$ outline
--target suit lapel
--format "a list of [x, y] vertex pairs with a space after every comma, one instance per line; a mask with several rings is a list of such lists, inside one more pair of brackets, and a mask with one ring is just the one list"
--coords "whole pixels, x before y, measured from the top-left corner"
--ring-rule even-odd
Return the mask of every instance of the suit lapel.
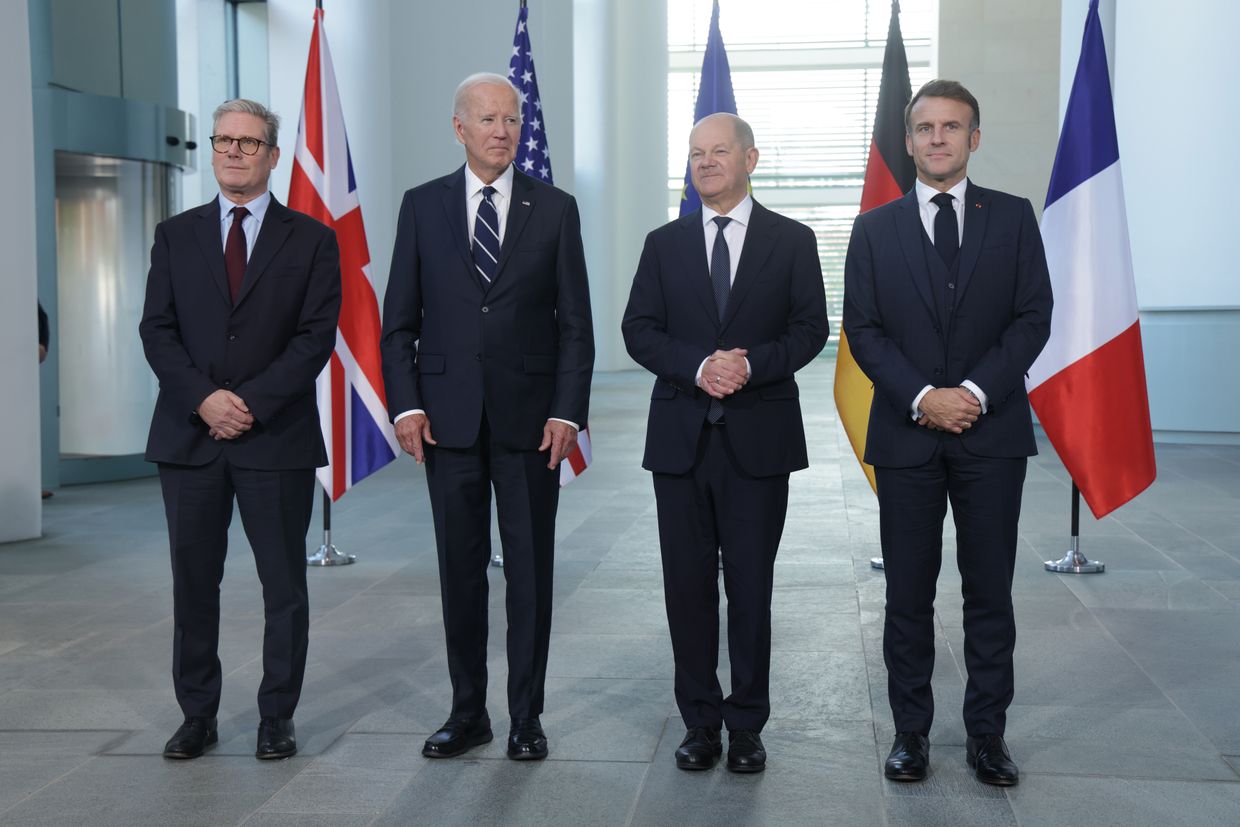
[[220, 226], [220, 209], [217, 197], [198, 209], [199, 220], [195, 227], [196, 235], [209, 271], [225, 302], [231, 306], [232, 302], [223, 255], [223, 244]]
[[455, 175], [450, 176], [446, 182], [442, 197], [448, 227], [460, 254], [467, 265], [471, 281], [478, 282], [469, 242], [469, 230], [467, 226], [467, 218], [464, 165]]
[[279, 203], [273, 195], [268, 206], [252, 252], [249, 257], [245, 274], [235, 306], [240, 306], [266, 271], [277, 253], [292, 232], [292, 215], [290, 210]]
[[902, 198], [896, 211], [895, 220], [900, 244], [912, 280], [928, 311], [936, 320], [938, 318], [923, 239], [925, 232], [920, 215], [915, 188]]
[[721, 328], [726, 328], [736, 314], [746, 295], [756, 280], [772, 251], [776, 240], [775, 223], [767, 210], [755, 201], [752, 210], [735, 276], [726, 306]]
[[963, 242], [959, 257], [959, 268], [957, 276], [956, 305], [959, 305], [970, 282], [972, 274], [976, 266], [987, 227], [989, 212], [988, 194], [986, 190], [975, 186], [970, 182], [967, 187], [962, 207], [965, 211]]
[[503, 273], [507, 262], [536, 204], [533, 185], [526, 176], [514, 170], [513, 182], [504, 233], [504, 239], [501, 245], [500, 253], [491, 287], [493, 289]]
[[697, 296], [711, 320], [718, 324], [720, 321], [711, 284], [709, 269], [705, 249], [705, 236], [702, 221], [702, 213], [700, 209], [679, 219], [680, 249], [684, 264], [682, 277], [687, 283], [690, 291]]

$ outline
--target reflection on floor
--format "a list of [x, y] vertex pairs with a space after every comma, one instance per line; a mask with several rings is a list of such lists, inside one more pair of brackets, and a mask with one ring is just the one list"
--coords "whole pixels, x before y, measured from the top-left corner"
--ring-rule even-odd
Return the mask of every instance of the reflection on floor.
[[[180, 721], [170, 685], [171, 604], [163, 512], [154, 480], [65, 488], [46, 504], [44, 539], [0, 547], [0, 823], [120, 825], [618, 824], [1237, 825], [1240, 811], [1240, 447], [1160, 446], [1159, 480], [1147, 494], [1102, 522], [1085, 517], [1083, 551], [1108, 563], [1107, 574], [1077, 577], [1045, 573], [1040, 562], [1064, 555], [1070, 484], [1049, 447], [1029, 467], [1015, 590], [1018, 617], [1017, 694], [1007, 737], [1022, 770], [1022, 784], [1006, 792], [976, 784], [964, 767], [959, 577], [949, 558], [941, 575], [932, 776], [922, 785], [898, 786], [881, 779], [881, 763], [892, 737], [880, 645], [884, 578], [867, 563], [877, 552], [877, 505], [842, 436], [831, 399], [832, 362], [820, 359], [800, 378], [813, 468], [793, 477], [789, 520], [777, 567], [774, 607], [773, 719], [764, 733], [771, 763], [763, 776], [679, 772], [671, 756], [683, 732], [674, 707], [651, 482], [639, 466], [650, 381], [639, 372], [598, 376], [593, 403], [594, 466], [563, 493], [559, 525], [555, 618], [545, 716], [552, 759], [533, 766], [505, 760], [501, 739], [464, 759], [430, 762], [420, 757], [421, 740], [445, 718], [449, 699], [431, 523], [422, 472], [406, 458], [349, 494], [333, 512], [336, 543], [360, 558], [354, 567], [311, 571], [312, 629], [307, 685], [296, 721], [302, 752], [289, 761], [259, 764], [252, 758], [262, 623], [258, 585], [238, 523], [223, 588], [221, 658], [226, 670], [219, 747], [198, 761], [175, 763], [159, 758], [159, 748]], [[491, 714], [504, 731], [503, 576], [492, 569]]]

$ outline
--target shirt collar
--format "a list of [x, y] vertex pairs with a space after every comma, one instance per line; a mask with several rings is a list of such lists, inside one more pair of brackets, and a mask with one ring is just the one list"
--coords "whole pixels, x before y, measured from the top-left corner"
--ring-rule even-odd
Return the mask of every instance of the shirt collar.
[[[490, 184], [505, 200], [510, 199], [514, 180], [514, 167], [510, 164], [500, 176]], [[465, 167], [465, 183], [467, 199], [470, 199], [479, 194], [486, 184], [474, 173], [467, 163]]]
[[[250, 215], [254, 217], [260, 226], [271, 201], [271, 191], [266, 191], [257, 197], [244, 205]], [[220, 218], [222, 222], [228, 219], [231, 210], [238, 205], [232, 202], [221, 192], [218, 198], [220, 209]]]
[[[926, 184], [919, 177], [915, 184], [916, 197], [920, 208], [925, 209], [935, 195], [939, 194], [940, 191]], [[947, 191], [954, 198], [956, 203], [963, 203], [968, 183], [967, 176]]]
[[[725, 215], [742, 226], [748, 227], [754, 203], [752, 196], [747, 194], [741, 202]], [[703, 227], [720, 214], [703, 203], [702, 210]]]

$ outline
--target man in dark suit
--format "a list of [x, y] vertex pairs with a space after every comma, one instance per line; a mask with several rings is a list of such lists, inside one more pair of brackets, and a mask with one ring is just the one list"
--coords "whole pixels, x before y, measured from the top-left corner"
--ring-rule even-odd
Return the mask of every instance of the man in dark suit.
[[384, 305], [382, 356], [388, 405], [401, 447], [425, 465], [436, 535], [452, 701], [449, 719], [424, 745], [423, 754], [434, 759], [456, 756], [493, 738], [486, 702], [491, 491], [494, 487], [505, 564], [508, 656], [509, 757], [517, 760], [544, 759], [549, 749], [541, 724], [551, 619], [554, 534], [558, 497], [558, 469], [586, 421], [594, 352], [588, 283], [576, 204], [570, 195], [516, 171], [513, 165], [521, 121], [517, 90], [502, 75], [478, 74], [465, 79], [456, 92], [453, 126], [467, 157], [463, 168], [405, 192]]
[[260, 715], [256, 756], [261, 759], [289, 757], [297, 751], [292, 717], [301, 692], [307, 651], [308, 617], [305, 541], [312, 508], [315, 467], [326, 464], [314, 385], [334, 346], [341, 296], [338, 246], [333, 230], [278, 203], [268, 191], [268, 178], [279, 157], [276, 115], [259, 103], [242, 99], [223, 103], [214, 113], [212, 166], [221, 191], [219, 197], [157, 225], [140, 330], [147, 358], [160, 384], [145, 458], [158, 464], [170, 536], [174, 594], [173, 684], [186, 720], [164, 747], [166, 758], [195, 758], [217, 741], [216, 718], [221, 688], [221, 666], [218, 657], [219, 595], [234, 497], [252, 548], [264, 598], [263, 678], [257, 695]]
[[933, 602], [941, 563], [943, 520], [950, 500], [957, 533], [957, 561], [963, 579], [965, 654], [968, 677], [964, 706], [968, 761], [982, 782], [1005, 786], [1017, 783], [1018, 771], [1003, 740], [1007, 709], [1013, 696], [1012, 656], [1015, 634], [1011, 594], [1020, 507], [1027, 457], [1037, 453], [1023, 377], [1049, 337], [1052, 295], [1040, 234], [1030, 201], [974, 185], [966, 176], [967, 161], [980, 142], [978, 103], [971, 93], [956, 81], [934, 80], [919, 89], [906, 110], [906, 146], [918, 171], [914, 191], [856, 218], [847, 256], [844, 326], [854, 357], [875, 386], [864, 460], [875, 466], [887, 589], [884, 647], [889, 697], [897, 732], [884, 772], [892, 780], [915, 781], [926, 777], [933, 708], [931, 677], [934, 660]]
[[[738, 772], [761, 772], [767, 757], [759, 734], [769, 716], [770, 612], [774, 563], [786, 516], [789, 474], [809, 465], [794, 373], [821, 352], [829, 333], [816, 239], [810, 228], [765, 209], [749, 196], [749, 178], [759, 158], [750, 126], [732, 114], [715, 114], [696, 123], [690, 138], [690, 174], [704, 207], [648, 234], [622, 325], [628, 353], [656, 376], [651, 401], [643, 467], [652, 472], [657, 505], [667, 612], [675, 659], [675, 695], [687, 732], [675, 755], [677, 766], [687, 770], [711, 769], [722, 752], [721, 727], [729, 730], [728, 769]], [[718, 562], [721, 549], [728, 606], [728, 646], [731, 665], [731, 694], [724, 698], [718, 679]]]

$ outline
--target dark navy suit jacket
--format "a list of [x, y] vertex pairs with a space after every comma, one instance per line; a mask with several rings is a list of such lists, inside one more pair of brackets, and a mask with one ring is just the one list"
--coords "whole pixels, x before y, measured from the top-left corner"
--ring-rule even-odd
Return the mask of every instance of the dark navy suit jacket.
[[719, 318], [707, 263], [701, 210], [652, 231], [646, 239], [621, 327], [629, 354], [656, 376], [651, 399], [643, 467], [654, 472], [681, 474], [693, 467], [710, 397], [694, 383], [699, 364], [718, 349], [747, 348], [752, 378], [740, 391], [723, 400], [728, 440], [737, 463], [748, 474], [759, 477], [786, 474], [809, 466], [795, 373], [821, 352], [829, 333], [823, 284], [815, 236], [810, 228], [767, 209], [755, 202], [723, 319]]
[[586, 425], [594, 352], [588, 281], [576, 202], [569, 194], [515, 171], [504, 238], [493, 282], [483, 292], [468, 244], [464, 167], [404, 193], [383, 313], [382, 361], [390, 417], [414, 409], [425, 410], [438, 445], [449, 448], [467, 448], [476, 441], [484, 410], [493, 441], [513, 450], [536, 450], [549, 417]]
[[[232, 301], [226, 273], [217, 199], [161, 222], [156, 228], [140, 331], [146, 357], [160, 385], [145, 456], [148, 461], [195, 466], [207, 464], [224, 452], [236, 466], [260, 470], [286, 470], [318, 467], [327, 463], [316, 402], [315, 381], [334, 348], [341, 298], [339, 252], [334, 231], [310, 217], [279, 204], [273, 196], [254, 245], [235, 307]], [[256, 421], [252, 429], [234, 440], [215, 441], [194, 411], [206, 397], [221, 387], [233, 391], [246, 403]]]
[[1053, 297], [1042, 242], [1030, 201], [969, 183], [962, 206], [966, 213], [955, 281], [955, 305], [949, 314], [937, 309], [932, 269], [944, 266], [925, 236], [915, 192], [860, 215], [855, 221], [846, 261], [843, 324], [853, 356], [875, 386], [864, 460], [875, 466], [902, 468], [925, 464], [933, 454], [942, 434], [917, 425], [910, 416], [911, 404], [924, 386], [952, 387], [969, 378], [988, 396], [988, 412], [960, 436], [968, 452], [986, 457], [1019, 457], [1037, 454], [1024, 378], [1049, 337]]

